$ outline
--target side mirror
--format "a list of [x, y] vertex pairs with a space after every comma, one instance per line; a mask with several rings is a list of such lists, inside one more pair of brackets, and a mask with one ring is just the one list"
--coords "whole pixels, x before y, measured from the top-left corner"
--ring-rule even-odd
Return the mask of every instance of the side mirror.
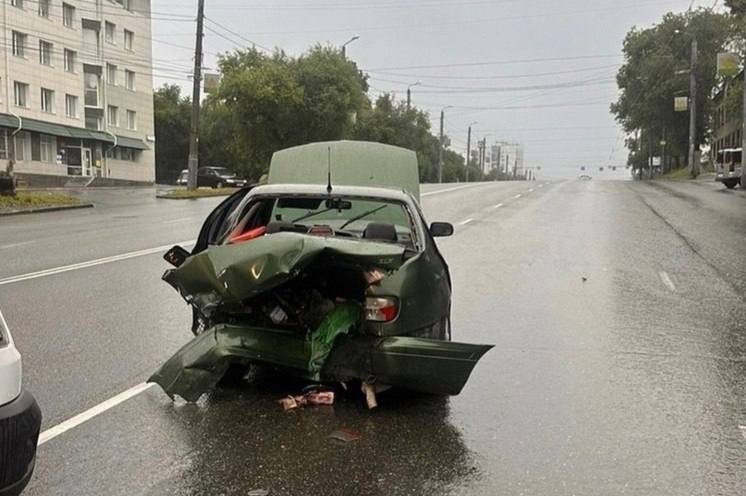
[[443, 222], [433, 222], [430, 226], [429, 230], [430, 234], [434, 237], [440, 237], [451, 236], [454, 231], [453, 225], [451, 223]]

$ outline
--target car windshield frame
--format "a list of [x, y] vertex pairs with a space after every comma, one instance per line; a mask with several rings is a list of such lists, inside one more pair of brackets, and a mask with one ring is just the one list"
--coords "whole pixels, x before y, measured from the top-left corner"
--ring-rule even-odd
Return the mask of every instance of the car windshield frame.
[[[278, 220], [274, 218], [278, 199], [289, 198], [299, 199], [304, 198], [321, 200], [316, 210], [320, 215], [327, 209], [324, 202], [331, 197], [327, 195], [315, 193], [288, 193], [272, 193], [247, 196], [245, 200], [227, 217], [220, 234], [217, 238], [217, 244], [226, 244], [236, 229], [240, 228], [244, 231], [257, 226], [249, 226], [245, 223], [248, 215], [254, 215], [258, 205], [269, 200], [273, 200], [272, 209], [270, 215], [270, 222]], [[330, 198], [353, 201], [393, 205], [401, 208], [408, 225], [394, 224], [398, 234], [407, 234], [409, 239], [405, 241], [399, 241], [395, 243], [420, 252], [424, 250], [424, 237], [423, 230], [424, 220], [409, 202], [401, 199], [355, 194], [335, 194]], [[338, 230], [340, 226], [329, 224], [330, 219], [343, 225], [362, 211], [357, 213], [349, 218], [326, 219], [312, 215], [306, 216], [299, 221], [296, 217], [289, 219], [281, 219], [282, 223], [296, 221], [310, 228], [316, 225], [328, 225], [333, 229], [337, 238], [371, 242], [381, 242], [380, 240], [366, 239], [361, 236], [363, 229], [349, 229], [350, 224], [346, 226], [344, 230]], [[337, 236], [337, 232], [347, 233]], [[302, 209], [298, 209], [299, 217]], [[243, 221], [245, 226], [239, 226]], [[302, 222], [309, 219], [309, 223]]]

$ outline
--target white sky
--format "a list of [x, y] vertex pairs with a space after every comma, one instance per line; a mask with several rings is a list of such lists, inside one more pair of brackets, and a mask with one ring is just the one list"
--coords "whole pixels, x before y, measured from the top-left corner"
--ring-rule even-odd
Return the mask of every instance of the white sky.
[[[598, 166], [625, 165], [626, 157], [622, 133], [607, 109], [616, 98], [615, 72], [621, 62], [622, 39], [632, 26], [648, 26], [658, 21], [665, 12], [686, 10], [691, 4], [712, 7], [713, 0], [389, 0], [206, 0], [205, 66], [215, 69], [216, 54], [253, 43], [266, 48], [280, 47], [295, 56], [317, 42], [340, 45], [355, 34], [361, 38], [347, 46], [347, 55], [370, 74], [371, 98], [381, 92], [395, 91], [398, 98], [406, 98], [406, 86], [420, 80], [421, 85], [412, 88], [412, 103], [429, 111], [437, 133], [440, 109], [447, 105], [445, 127], [455, 150], [464, 154], [468, 124], [474, 121], [472, 147], [476, 139], [514, 141], [524, 144], [526, 165], [542, 165], [542, 176], [576, 176], [581, 165], [598, 170]], [[189, 75], [193, 54], [196, 0], [152, 0], [155, 85], [178, 83], [191, 95]]]

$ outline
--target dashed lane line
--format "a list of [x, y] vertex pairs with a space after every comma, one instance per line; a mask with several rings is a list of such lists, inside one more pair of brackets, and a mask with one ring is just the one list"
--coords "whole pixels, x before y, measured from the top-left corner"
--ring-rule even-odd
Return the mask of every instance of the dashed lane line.
[[521, 196], [522, 198], [522, 194], [518, 193], [520, 194], [517, 194], [513, 197], [516, 199], [520, 198]]
[[167, 220], [166, 220], [161, 223], [165, 224], [171, 224], [188, 221], [193, 219], [193, 217], [184, 217], [175, 219]]
[[473, 221], [475, 219], [471, 218], [469, 218], [464, 220], [458, 223], [461, 225], [465, 225]]
[[667, 288], [673, 292], [675, 292], [676, 288], [673, 282], [670, 277], [667, 273], [666, 271], [659, 271], [659, 276], [662, 282]]
[[502, 207], [503, 205], [503, 203], [499, 203], [495, 205], [494, 204], [493, 209], [497, 209]]
[[51, 440], [105, 412], [154, 386], [154, 383], [140, 383], [102, 402], [87, 410], [44, 431], [39, 435], [38, 446], [40, 446]]
[[0, 279], [0, 286], [58, 274], [82, 269], [129, 259], [161, 252], [167, 250], [176, 244], [184, 246], [193, 244], [196, 240], [189, 240], [155, 247], [92, 260], [43, 270]]

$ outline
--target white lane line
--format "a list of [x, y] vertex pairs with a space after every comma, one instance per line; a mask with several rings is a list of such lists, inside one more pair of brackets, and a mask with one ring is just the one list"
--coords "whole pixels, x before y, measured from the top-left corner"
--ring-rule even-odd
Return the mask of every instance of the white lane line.
[[420, 194], [421, 198], [422, 197], [444, 193], [463, 189], [477, 186], [481, 185], [478, 183], [476, 184], [472, 184], [454, 187], [440, 190], [423, 193]]
[[530, 193], [534, 191], [534, 190], [535, 189], [531, 188], [527, 191]]
[[521, 197], [523, 195], [521, 194], [517, 194], [513, 197], [517, 199]]
[[164, 221], [161, 223], [165, 224], [169, 224], [182, 222], [186, 221], [191, 220], [194, 218], [192, 217], [183, 217], [181, 218], [173, 219]]
[[673, 282], [667, 273], [667, 272], [663, 271], [659, 271], [659, 276], [663, 284], [670, 290], [674, 292], [676, 291], [676, 288]]
[[176, 244], [184, 246], [193, 244], [196, 240], [190, 240], [131, 252], [69, 265], [8, 277], [0, 279], [0, 286], [38, 278], [105, 264], [152, 254], [162, 252], [170, 248]]
[[503, 203], [499, 203], [495, 205], [494, 204], [493, 209], [497, 209], [502, 207], [503, 205]]
[[465, 225], [473, 221], [475, 219], [471, 218], [469, 218], [464, 220], [458, 223], [461, 225]]
[[101, 414], [154, 386], [154, 383], [141, 383], [87, 410], [44, 431], [39, 435], [38, 446], [39, 446]]
[[540, 184], [536, 187], [541, 188], [543, 187], [543, 184]]
[[0, 250], [23, 246], [35, 243], [38, 242], [35, 240], [31, 240], [27, 241], [9, 244], [4, 245], [0, 245]]
[[746, 438], [746, 425], [739, 425], [738, 427], [741, 433], [745, 440]]

